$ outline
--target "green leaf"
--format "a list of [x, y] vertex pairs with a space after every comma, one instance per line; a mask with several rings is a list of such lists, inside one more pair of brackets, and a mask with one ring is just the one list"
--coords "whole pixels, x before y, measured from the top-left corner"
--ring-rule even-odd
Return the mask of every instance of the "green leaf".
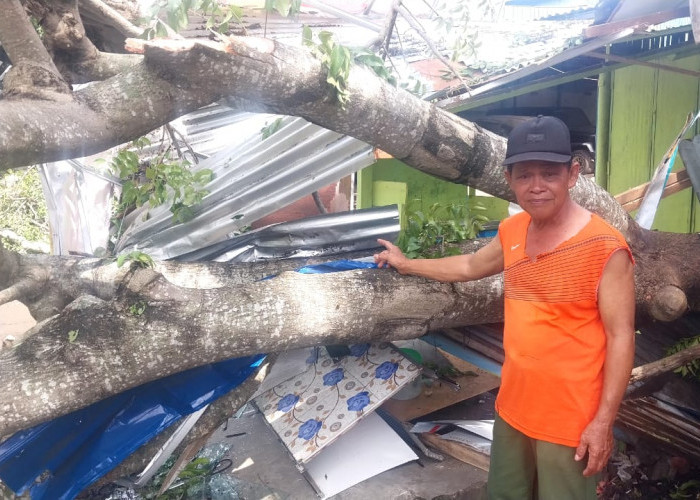
[[281, 128], [282, 124], [282, 118], [278, 118], [269, 125], [267, 125], [261, 129], [262, 137], [263, 140], [267, 139]]
[[173, 205], [171, 211], [174, 216], [174, 221], [177, 223], [183, 223], [193, 219], [194, 217], [194, 211], [190, 207], [183, 204]]
[[307, 25], [303, 25], [302, 30], [302, 41], [303, 45], [308, 46], [313, 46], [313, 35], [311, 30], [309, 26]]
[[68, 333], [68, 337], [69, 343], [74, 343], [77, 338], [79, 334], [79, 330], [77, 329], [75, 330], [70, 330]]
[[319, 32], [318, 37], [322, 45], [329, 47], [333, 42], [332, 37], [333, 39], [333, 33], [328, 31], [323, 31]]
[[286, 17], [289, 15], [291, 6], [290, 1], [291, 0], [275, 0], [275, 10], [283, 16]]

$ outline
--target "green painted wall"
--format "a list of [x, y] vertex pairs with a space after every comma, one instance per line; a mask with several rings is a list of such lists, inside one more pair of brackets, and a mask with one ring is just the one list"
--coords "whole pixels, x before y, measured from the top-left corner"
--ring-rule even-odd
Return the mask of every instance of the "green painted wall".
[[[683, 126], [687, 115], [700, 109], [700, 86], [698, 78], [665, 70], [640, 66], [632, 66], [614, 71], [610, 77], [610, 111], [607, 138], [599, 123], [598, 136], [604, 139], [598, 141], [599, 146], [607, 145], [607, 151], [602, 151], [599, 157], [606, 161], [607, 189], [614, 195], [649, 181], [658, 164]], [[698, 232], [695, 213], [698, 208], [691, 189], [687, 189], [662, 200], [656, 214], [653, 229], [675, 232]], [[700, 54], [675, 60], [669, 57], [652, 62], [696, 71], [700, 70]], [[685, 168], [679, 156], [672, 170], [676, 171]], [[697, 126], [685, 136], [691, 138], [698, 130]]]
[[486, 216], [493, 220], [499, 220], [507, 214], [507, 202], [498, 198], [475, 196], [474, 190], [460, 185], [441, 180], [409, 167], [397, 159], [380, 159], [374, 164], [364, 169], [358, 173], [357, 204], [358, 208], [368, 208], [374, 206], [381, 206], [395, 203], [401, 205], [408, 204], [412, 210], [426, 210], [433, 204], [437, 202], [442, 204], [457, 203], [479, 203], [487, 208]]
[[[408, 202], [417, 209], [426, 209], [435, 202], [448, 203], [456, 202], [461, 203], [466, 202], [467, 188], [463, 186], [441, 180], [409, 167], [398, 160], [391, 159], [378, 159], [376, 163], [362, 170], [358, 180], [358, 208], [366, 208], [372, 206], [380, 206], [374, 201], [384, 204], [398, 203], [403, 204]], [[406, 186], [405, 199], [392, 199], [391, 195], [375, 193], [378, 182], [404, 183]]]

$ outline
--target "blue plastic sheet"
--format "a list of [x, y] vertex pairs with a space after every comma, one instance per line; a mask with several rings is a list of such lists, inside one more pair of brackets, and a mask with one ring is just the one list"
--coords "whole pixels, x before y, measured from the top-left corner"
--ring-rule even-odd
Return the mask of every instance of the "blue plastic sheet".
[[335, 261], [306, 266], [296, 270], [298, 272], [304, 274], [318, 274], [343, 271], [359, 269], [377, 268], [376, 264], [372, 262], [368, 262], [351, 260], [339, 260]]
[[[117, 465], [130, 454], [183, 416], [192, 413], [238, 386], [259, 366], [265, 356], [258, 355], [229, 360], [193, 369], [145, 384], [109, 398], [77, 411], [15, 434], [0, 445], [0, 479], [19, 495], [29, 489], [32, 499], [70, 499]], [[40, 483], [35, 482], [40, 475], [47, 476]]]

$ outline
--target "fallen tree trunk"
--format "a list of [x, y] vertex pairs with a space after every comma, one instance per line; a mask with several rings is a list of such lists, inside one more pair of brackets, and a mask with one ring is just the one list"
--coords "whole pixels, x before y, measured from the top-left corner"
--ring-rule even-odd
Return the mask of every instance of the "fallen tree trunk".
[[[497, 277], [466, 284], [451, 285], [404, 277], [392, 272], [367, 270], [319, 275], [283, 273], [273, 279], [247, 284], [206, 289], [178, 287], [153, 270], [139, 269], [126, 274], [111, 301], [92, 295], [80, 295], [59, 313], [37, 324], [22, 343], [0, 354], [0, 435], [5, 435], [73, 410], [145, 382], [207, 363], [260, 352], [276, 352], [304, 346], [415, 338], [437, 328], [484, 322], [502, 317], [501, 278]], [[135, 313], [142, 304], [144, 313]]]

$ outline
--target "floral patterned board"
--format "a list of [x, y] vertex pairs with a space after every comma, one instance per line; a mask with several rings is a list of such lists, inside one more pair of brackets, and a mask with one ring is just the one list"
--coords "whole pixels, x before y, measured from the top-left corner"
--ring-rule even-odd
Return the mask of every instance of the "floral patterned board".
[[279, 384], [253, 400], [298, 463], [306, 463], [322, 449], [354, 425], [362, 416], [371, 412], [383, 402], [419, 376], [420, 368], [387, 343], [377, 344], [359, 344], [350, 346], [351, 354], [342, 358], [336, 363], [329, 356], [324, 348], [312, 348], [307, 362], [308, 370]]

